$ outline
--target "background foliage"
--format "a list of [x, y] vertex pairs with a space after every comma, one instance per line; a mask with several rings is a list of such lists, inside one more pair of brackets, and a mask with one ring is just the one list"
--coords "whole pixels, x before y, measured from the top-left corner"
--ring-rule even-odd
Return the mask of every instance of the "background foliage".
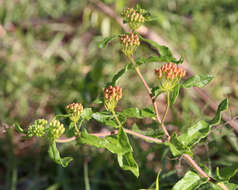
[[[104, 84], [111, 81], [112, 76], [128, 63], [119, 50], [119, 43], [114, 42], [105, 49], [99, 49], [98, 44], [103, 38], [115, 34], [119, 34], [122, 30], [116, 22], [94, 7], [90, 1], [62, 0], [41, 0], [37, 1], [23, 0], [13, 1], [0, 1], [0, 21], [8, 33], [0, 39], [0, 121], [4, 124], [12, 125], [15, 121], [26, 127], [35, 119], [43, 117], [50, 118], [56, 113], [65, 113], [64, 106], [74, 101], [83, 102], [85, 107], [90, 106], [96, 98], [102, 91]], [[98, 151], [92, 147], [84, 146], [76, 147], [71, 144], [65, 144], [58, 147], [66, 155], [73, 155], [74, 161], [69, 168], [62, 168], [51, 161], [47, 155], [47, 147], [44, 141], [33, 140], [27, 143], [11, 130], [7, 133], [0, 132], [0, 156], [0, 189], [49, 189], [85, 189], [85, 179], [88, 169], [91, 189], [132, 189], [147, 188], [155, 181], [158, 170], [162, 169], [160, 176], [161, 189], [169, 189], [187, 170], [188, 166], [179, 160], [172, 160], [167, 148], [159, 145], [154, 146], [136, 139], [129, 138], [133, 146], [135, 158], [140, 167], [141, 175], [138, 180], [130, 172], [121, 171], [117, 165], [116, 158], [103, 148]], [[179, 0], [143, 1], [130, 1], [120, 0], [116, 1], [107, 0], [103, 2], [113, 7], [118, 13], [125, 7], [139, 3], [145, 8], [151, 11], [152, 15], [159, 16], [156, 20], [147, 25], [164, 38], [182, 55], [188, 60], [193, 71], [199, 74], [211, 74], [216, 76], [206, 90], [216, 101], [229, 97], [231, 104], [230, 112], [231, 118], [238, 114], [238, 104], [237, 100], [238, 92], [237, 78], [238, 28], [238, 2], [234, 0], [198, 1]], [[201, 161], [215, 172], [216, 166], [225, 166], [237, 162], [238, 142], [235, 134], [228, 124], [224, 123], [212, 129], [212, 133], [201, 143], [195, 146], [196, 160]], [[197, 94], [182, 90], [181, 96], [170, 113], [167, 122], [170, 130], [177, 130], [174, 126], [178, 126], [182, 131], [203, 117], [208, 118], [214, 114], [208, 107], [206, 103], [202, 102]], [[129, 72], [119, 81], [124, 90], [124, 96], [119, 108], [132, 106], [143, 107], [149, 103], [143, 87], [133, 73]], [[142, 69], [149, 83], [153, 84], [153, 69], [158, 67], [157, 63], [149, 66], [143, 64]], [[140, 129], [153, 128], [151, 121], [144, 120], [137, 123]], [[138, 56], [147, 54], [150, 50], [148, 46], [143, 45], [138, 52]], [[92, 121], [89, 128], [93, 131], [100, 131], [102, 127]], [[237, 174], [231, 181], [238, 181]], [[94, 105], [97, 110], [103, 109]], [[166, 103], [162, 96], [161, 101]], [[162, 111], [165, 105], [161, 104]], [[205, 189], [210, 187], [200, 186]]]

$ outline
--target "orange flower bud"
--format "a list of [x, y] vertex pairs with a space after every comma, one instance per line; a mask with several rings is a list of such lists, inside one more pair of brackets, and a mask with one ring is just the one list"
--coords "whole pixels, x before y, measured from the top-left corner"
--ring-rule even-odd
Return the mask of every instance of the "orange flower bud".
[[160, 69], [155, 69], [155, 74], [156, 72], [159, 82], [159, 87], [162, 89], [160, 90], [168, 91], [172, 90], [174, 88], [181, 78], [185, 76], [186, 72], [184, 69], [180, 68], [175, 64], [171, 63], [166, 64], [162, 65]]
[[113, 87], [114, 86], [109, 86], [109, 87], [104, 89], [104, 102], [105, 108], [109, 111], [113, 111], [115, 108], [118, 102], [122, 97], [122, 88], [121, 88], [117, 86]]
[[120, 40], [121, 46], [123, 53], [127, 56], [131, 56], [134, 52], [136, 49], [140, 44], [139, 38], [137, 34], [132, 32], [132, 33], [129, 34], [125, 34], [121, 35]]

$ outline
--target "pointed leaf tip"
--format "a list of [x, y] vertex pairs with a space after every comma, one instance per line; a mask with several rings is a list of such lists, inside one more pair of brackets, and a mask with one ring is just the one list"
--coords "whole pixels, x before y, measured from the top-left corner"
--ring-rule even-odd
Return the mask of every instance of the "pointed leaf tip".
[[228, 109], [228, 100], [227, 98], [225, 99], [219, 104], [215, 117], [211, 120], [209, 122], [210, 125], [218, 125], [220, 123], [221, 119], [221, 115], [222, 111], [224, 111]]
[[183, 87], [186, 88], [197, 87], [201, 88], [207, 85], [214, 77], [215, 76], [209, 75], [197, 75], [193, 76], [185, 81], [184, 80]]
[[21, 127], [17, 122], [15, 125], [14, 123], [14, 128], [15, 128], [17, 132], [26, 134], [26, 131], [23, 129]]
[[98, 47], [101, 48], [105, 48], [108, 44], [110, 42], [116, 38], [118, 36], [114, 35], [109, 37], [104, 38], [104, 40], [102, 40], [102, 41], [98, 43]]
[[52, 160], [63, 167], [67, 167], [69, 164], [73, 159], [72, 157], [67, 157], [61, 158], [60, 154], [56, 146], [56, 142], [54, 141], [52, 142], [51, 142], [48, 150], [49, 156]]
[[179, 181], [173, 186], [172, 190], [194, 190], [198, 189], [201, 185], [206, 183], [208, 182], [208, 178], [201, 178], [198, 174], [194, 173], [196, 172], [188, 171], [183, 178]]

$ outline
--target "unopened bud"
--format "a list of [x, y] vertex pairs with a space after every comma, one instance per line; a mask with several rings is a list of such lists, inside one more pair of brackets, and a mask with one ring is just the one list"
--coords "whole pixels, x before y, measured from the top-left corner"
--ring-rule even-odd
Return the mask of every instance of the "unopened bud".
[[48, 133], [48, 137], [50, 140], [54, 140], [58, 138], [64, 133], [65, 129], [63, 124], [62, 124], [57, 120], [52, 120], [49, 124]]
[[44, 119], [39, 119], [35, 121], [34, 124], [30, 125], [27, 132], [27, 136], [30, 137], [36, 136], [40, 137], [44, 136], [45, 132], [45, 126], [47, 125], [48, 121]]
[[144, 16], [147, 12], [146, 10], [139, 8], [141, 9], [136, 9], [136, 10], [132, 8], [128, 8], [124, 9], [121, 13], [122, 19], [123, 17], [124, 22], [128, 23], [128, 24], [132, 30], [136, 30], [137, 29], [142, 25], [143, 25], [145, 21], [145, 17]]
[[158, 78], [159, 84], [160, 89], [165, 91], [169, 91], [171, 90], [177, 85], [181, 78], [185, 76], [186, 75], [186, 71], [184, 69], [180, 68], [175, 64], [171, 63], [169, 63], [164, 65], [159, 69], [155, 69], [155, 72]]
[[113, 87], [114, 86], [109, 86], [109, 87], [104, 89], [104, 102], [105, 108], [109, 111], [114, 111], [115, 108], [118, 102], [122, 97], [122, 88], [121, 88], [117, 86]]
[[78, 103], [74, 103], [67, 105], [66, 108], [67, 113], [70, 115], [70, 119], [74, 122], [77, 122], [80, 118], [81, 113], [83, 112], [83, 108], [82, 104]]
[[128, 34], [124, 34], [120, 36], [120, 38], [121, 48], [123, 52], [126, 56], [130, 56], [135, 52], [136, 48], [140, 45], [140, 41], [138, 36], [137, 34], [132, 32], [133, 33]]

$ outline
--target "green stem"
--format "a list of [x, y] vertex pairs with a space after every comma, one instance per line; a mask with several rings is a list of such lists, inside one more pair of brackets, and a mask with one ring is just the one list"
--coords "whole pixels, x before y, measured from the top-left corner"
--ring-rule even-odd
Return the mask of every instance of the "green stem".
[[90, 190], [90, 186], [88, 174], [88, 162], [86, 161], [84, 161], [84, 176], [85, 188], [86, 190]]
[[74, 122], [74, 127], [78, 135], [80, 134], [80, 132], [77, 126], [77, 122]]
[[163, 116], [161, 121], [161, 125], [164, 125], [164, 121], [168, 112], [170, 104], [170, 93], [168, 90], [166, 94], [167, 96], [167, 102], [166, 109]]
[[82, 124], [83, 120], [84, 119], [81, 119], [79, 125], [79, 129], [77, 126], [77, 122], [74, 122], [74, 126], [76, 131], [79, 136], [80, 134], [80, 128]]
[[113, 109], [112, 113], [117, 122], [120, 127], [122, 127], [122, 125], [116, 114], [114, 110]]

